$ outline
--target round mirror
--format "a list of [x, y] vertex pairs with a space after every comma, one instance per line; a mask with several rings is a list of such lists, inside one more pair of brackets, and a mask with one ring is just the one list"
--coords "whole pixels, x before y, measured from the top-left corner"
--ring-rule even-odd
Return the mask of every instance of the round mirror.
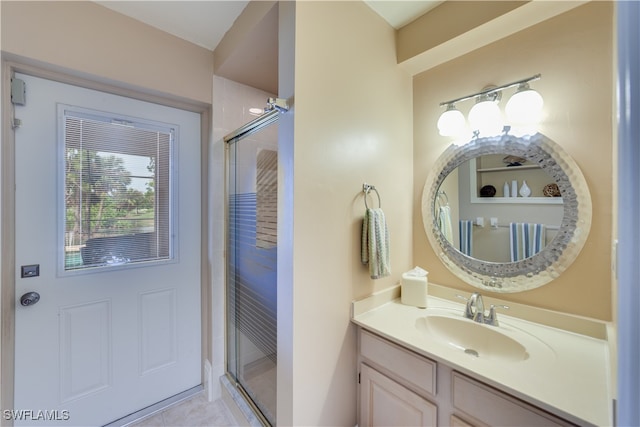
[[439, 257], [452, 272], [469, 284], [495, 292], [519, 292], [543, 285], [557, 277], [574, 261], [585, 243], [591, 225], [591, 200], [586, 182], [580, 170], [573, 160], [560, 146], [541, 134], [519, 137], [507, 134], [497, 137], [477, 138], [462, 146], [451, 145], [438, 159], [425, 184], [422, 201], [423, 221], [428, 238]]

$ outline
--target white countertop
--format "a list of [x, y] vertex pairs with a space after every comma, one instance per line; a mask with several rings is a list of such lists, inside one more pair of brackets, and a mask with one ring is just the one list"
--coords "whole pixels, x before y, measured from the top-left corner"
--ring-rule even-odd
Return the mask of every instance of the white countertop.
[[378, 305], [380, 298], [375, 302], [367, 301], [354, 308], [353, 322], [362, 327], [427, 357], [443, 363], [572, 422], [583, 425], [587, 422], [597, 426], [612, 426], [612, 406], [610, 374], [609, 346], [606, 340], [538, 324], [499, 313], [500, 331], [508, 335], [512, 332], [526, 338], [536, 348], [526, 360], [511, 362], [498, 362], [468, 355], [458, 349], [444, 345], [419, 326], [425, 316], [430, 313], [459, 313], [462, 318], [464, 305], [447, 300], [430, 296], [427, 309], [404, 305], [397, 299]]

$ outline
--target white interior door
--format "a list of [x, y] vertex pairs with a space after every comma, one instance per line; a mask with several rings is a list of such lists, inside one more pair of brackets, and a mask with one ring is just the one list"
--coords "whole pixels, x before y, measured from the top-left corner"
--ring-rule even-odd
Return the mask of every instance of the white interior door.
[[[26, 105], [15, 107], [15, 114], [22, 124], [15, 131], [16, 153], [16, 276], [15, 416], [17, 424], [103, 425], [200, 384], [201, 380], [200, 179], [200, 118], [198, 114], [24, 75], [15, 75], [26, 82]], [[65, 228], [69, 206], [65, 207], [66, 164], [61, 113], [63, 106], [104, 116], [115, 115], [124, 127], [130, 127], [130, 122], [121, 120], [123, 116], [137, 118], [142, 123], [166, 123], [172, 130], [173, 157], [167, 180], [141, 177], [152, 183], [158, 200], [161, 185], [170, 188], [169, 235], [174, 246], [159, 259], [131, 262], [128, 255], [95, 262], [88, 268], [82, 268], [83, 256], [74, 261], [79, 268], [68, 269], [70, 253], [64, 250], [74, 246], [79, 252], [91, 244], [87, 241], [68, 242], [71, 238]], [[138, 216], [149, 215], [145, 223], [152, 231], [158, 224], [158, 206], [137, 211]], [[94, 226], [89, 234], [92, 244], [106, 235], [106, 221], [102, 220], [103, 227]], [[19, 298], [29, 292], [37, 292], [41, 298], [34, 304], [23, 307]], [[78, 212], [92, 219], [94, 206]], [[141, 172], [130, 171], [129, 188]], [[134, 213], [131, 207], [118, 206], [113, 209]], [[116, 219], [108, 226], [115, 230]], [[132, 233], [120, 230], [120, 236]]]

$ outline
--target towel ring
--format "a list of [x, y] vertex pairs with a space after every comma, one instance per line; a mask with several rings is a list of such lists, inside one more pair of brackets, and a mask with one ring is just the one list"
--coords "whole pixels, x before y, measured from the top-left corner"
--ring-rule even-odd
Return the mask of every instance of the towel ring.
[[379, 208], [381, 208], [381, 199], [379, 194], [375, 186], [365, 183], [363, 185], [363, 191], [365, 194], [364, 198], [365, 206], [368, 210], [370, 208], [369, 207], [367, 203], [367, 195], [368, 197], [370, 191], [372, 190], [376, 193], [378, 200]]
[[447, 205], [449, 204], [449, 200], [447, 195], [445, 191], [443, 190], [439, 190], [437, 193], [438, 198], [440, 199], [444, 199], [445, 203], [445, 205]]

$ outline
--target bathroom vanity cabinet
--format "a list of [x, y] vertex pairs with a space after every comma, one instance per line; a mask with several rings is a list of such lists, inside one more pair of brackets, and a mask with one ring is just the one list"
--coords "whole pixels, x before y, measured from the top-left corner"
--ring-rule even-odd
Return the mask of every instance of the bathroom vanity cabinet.
[[534, 405], [488, 385], [439, 361], [432, 360], [359, 327], [358, 332], [359, 354], [358, 360], [359, 372], [359, 426], [365, 427], [374, 425], [453, 426], [569, 426], [575, 425]]
[[[612, 352], [611, 343], [615, 342], [615, 330], [608, 323], [510, 302], [510, 315], [501, 313], [499, 326], [480, 325], [463, 317], [465, 306], [458, 302], [457, 292], [430, 282], [426, 310], [400, 303], [400, 286], [389, 288], [352, 303], [352, 322], [356, 325], [359, 381], [358, 408], [360, 426], [376, 425], [499, 426], [541, 426], [562, 425], [597, 426], [614, 425], [613, 408]], [[488, 297], [484, 304], [505, 304], [503, 300]]]

